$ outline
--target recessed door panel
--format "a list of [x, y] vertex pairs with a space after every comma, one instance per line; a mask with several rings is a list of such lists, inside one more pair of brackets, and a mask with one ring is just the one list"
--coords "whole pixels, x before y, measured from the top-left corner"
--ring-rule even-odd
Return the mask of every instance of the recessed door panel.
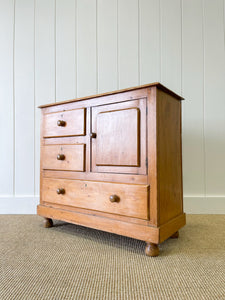
[[92, 171], [97, 172], [108, 172], [142, 174], [146, 174], [146, 99], [137, 99], [114, 104], [109, 104], [100, 106], [92, 107], [92, 139], [91, 143], [92, 149], [91, 153], [92, 167]]
[[96, 119], [97, 124], [97, 128], [96, 147], [97, 145], [96, 154], [96, 165], [109, 166], [139, 166], [140, 157], [139, 140], [140, 135], [139, 114], [139, 108], [134, 107], [120, 110], [116, 110], [103, 112], [98, 113]]

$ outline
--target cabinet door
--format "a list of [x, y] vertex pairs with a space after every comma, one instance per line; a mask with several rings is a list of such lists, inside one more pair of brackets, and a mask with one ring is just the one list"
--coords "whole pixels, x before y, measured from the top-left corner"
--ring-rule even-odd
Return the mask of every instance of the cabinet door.
[[138, 99], [112, 104], [103, 105], [92, 107], [92, 157], [92, 171], [95, 172], [130, 173], [137, 174], [146, 174], [146, 99]]

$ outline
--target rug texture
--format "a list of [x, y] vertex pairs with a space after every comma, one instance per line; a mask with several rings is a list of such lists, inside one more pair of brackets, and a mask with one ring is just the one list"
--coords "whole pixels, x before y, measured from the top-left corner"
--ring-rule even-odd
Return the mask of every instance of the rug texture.
[[145, 243], [140, 241], [100, 231], [58, 221], [54, 222], [55, 226], [51, 228], [43, 228], [43, 218], [33, 215], [0, 215], [0, 300], [67, 299], [155, 299], [198, 299], [207, 299], [211, 300], [218, 299], [225, 299], [225, 215], [187, 215], [187, 225], [180, 232], [180, 236], [177, 240], [169, 239], [160, 245], [160, 256], [155, 258], [145, 256], [144, 251]]

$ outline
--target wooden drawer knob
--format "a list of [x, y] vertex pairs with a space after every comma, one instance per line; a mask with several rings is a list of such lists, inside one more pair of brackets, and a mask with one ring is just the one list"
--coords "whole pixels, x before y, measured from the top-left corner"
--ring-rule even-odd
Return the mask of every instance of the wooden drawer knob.
[[58, 120], [57, 123], [58, 126], [64, 127], [66, 124], [66, 122], [62, 120]]
[[111, 195], [109, 198], [111, 202], [119, 202], [120, 200], [120, 198], [116, 195]]
[[65, 160], [65, 155], [63, 154], [58, 154], [57, 156], [57, 160]]
[[96, 138], [96, 133], [91, 133], [90, 136], [92, 138]]
[[56, 194], [65, 194], [65, 189], [63, 188], [58, 188], [56, 192], [58, 193]]

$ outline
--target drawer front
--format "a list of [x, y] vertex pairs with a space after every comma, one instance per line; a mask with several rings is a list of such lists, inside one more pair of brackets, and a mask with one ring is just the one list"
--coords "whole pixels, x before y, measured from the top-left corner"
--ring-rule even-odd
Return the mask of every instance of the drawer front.
[[47, 145], [42, 147], [42, 169], [55, 170], [77, 171], [84, 172], [85, 170], [85, 144], [77, 144], [75, 145]]
[[86, 134], [85, 131], [85, 117], [86, 113], [85, 108], [80, 108], [82, 109], [77, 109], [68, 111], [64, 111], [55, 113], [45, 114], [43, 118], [43, 122], [44, 126], [43, 131], [43, 135], [46, 139], [48, 137], [69, 136], [82, 136]]
[[109, 213], [116, 214], [144, 219], [148, 219], [148, 204], [149, 186], [145, 185], [117, 184], [119, 183], [100, 182], [73, 180], [56, 179], [48, 178], [43, 178], [42, 189], [42, 202], [54, 203], [58, 204], [90, 209]]

